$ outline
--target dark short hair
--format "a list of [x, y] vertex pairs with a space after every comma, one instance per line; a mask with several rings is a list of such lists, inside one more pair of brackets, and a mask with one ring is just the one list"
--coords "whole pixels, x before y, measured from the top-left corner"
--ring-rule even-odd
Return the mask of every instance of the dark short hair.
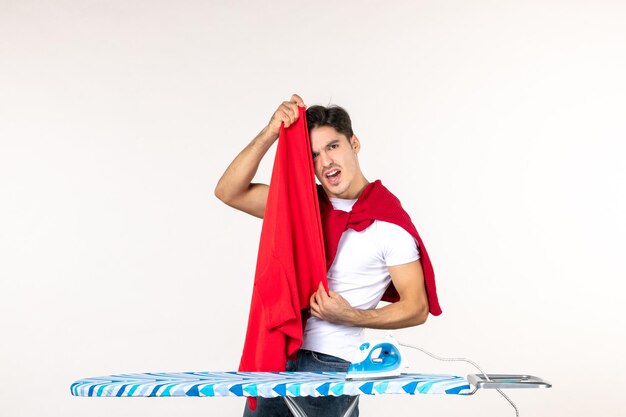
[[333, 127], [338, 132], [346, 136], [349, 141], [353, 135], [350, 117], [346, 110], [339, 106], [335, 105], [327, 107], [319, 105], [314, 105], [307, 108], [306, 113], [307, 123], [309, 132], [313, 129], [318, 127], [327, 126]]

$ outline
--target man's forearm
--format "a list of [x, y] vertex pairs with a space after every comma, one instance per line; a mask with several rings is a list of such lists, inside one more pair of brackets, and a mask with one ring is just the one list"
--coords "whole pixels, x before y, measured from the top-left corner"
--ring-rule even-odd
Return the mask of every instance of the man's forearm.
[[310, 311], [313, 316], [328, 322], [353, 326], [380, 329], [394, 329], [415, 326], [425, 322], [429, 313], [429, 306], [427, 297], [424, 290], [419, 285], [420, 281], [413, 275], [417, 271], [422, 271], [418, 260], [408, 264], [392, 267], [395, 278], [394, 284], [400, 296], [400, 300], [380, 308], [365, 310], [355, 308], [341, 295], [331, 290], [327, 293], [322, 283], [310, 298]]
[[428, 306], [401, 300], [377, 309], [363, 310], [351, 308], [344, 317], [344, 323], [353, 326], [380, 329], [396, 329], [415, 326], [422, 324], [426, 321], [428, 314]]
[[247, 191], [258, 169], [260, 162], [277, 138], [276, 134], [270, 132], [267, 126], [237, 155], [228, 167], [220, 179], [215, 189], [215, 195], [223, 201], [228, 201]]

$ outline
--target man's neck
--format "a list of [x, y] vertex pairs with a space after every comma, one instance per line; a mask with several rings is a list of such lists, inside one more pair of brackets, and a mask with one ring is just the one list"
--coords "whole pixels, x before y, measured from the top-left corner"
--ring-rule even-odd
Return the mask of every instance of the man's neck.
[[362, 177], [362, 180], [360, 184], [359, 185], [358, 191], [356, 193], [353, 197], [349, 197], [352, 199], [358, 199], [362, 193], [365, 188], [369, 185], [369, 181], [364, 177]]

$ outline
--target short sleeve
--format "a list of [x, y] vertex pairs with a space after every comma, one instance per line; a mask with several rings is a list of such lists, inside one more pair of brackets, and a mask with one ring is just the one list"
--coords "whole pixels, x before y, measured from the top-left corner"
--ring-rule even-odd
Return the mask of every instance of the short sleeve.
[[411, 234], [401, 227], [392, 223], [381, 221], [377, 221], [378, 238], [382, 244], [382, 255], [385, 262], [386, 266], [392, 266], [404, 264], [420, 259], [418, 244]]

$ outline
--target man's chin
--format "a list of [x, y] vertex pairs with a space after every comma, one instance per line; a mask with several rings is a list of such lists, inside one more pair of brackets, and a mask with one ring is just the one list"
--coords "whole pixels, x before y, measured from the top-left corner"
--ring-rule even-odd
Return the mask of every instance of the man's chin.
[[346, 193], [347, 189], [346, 187], [342, 187], [336, 186], [327, 187], [323, 185], [323, 188], [326, 193], [329, 197], [335, 198], [348, 199], [343, 195]]

